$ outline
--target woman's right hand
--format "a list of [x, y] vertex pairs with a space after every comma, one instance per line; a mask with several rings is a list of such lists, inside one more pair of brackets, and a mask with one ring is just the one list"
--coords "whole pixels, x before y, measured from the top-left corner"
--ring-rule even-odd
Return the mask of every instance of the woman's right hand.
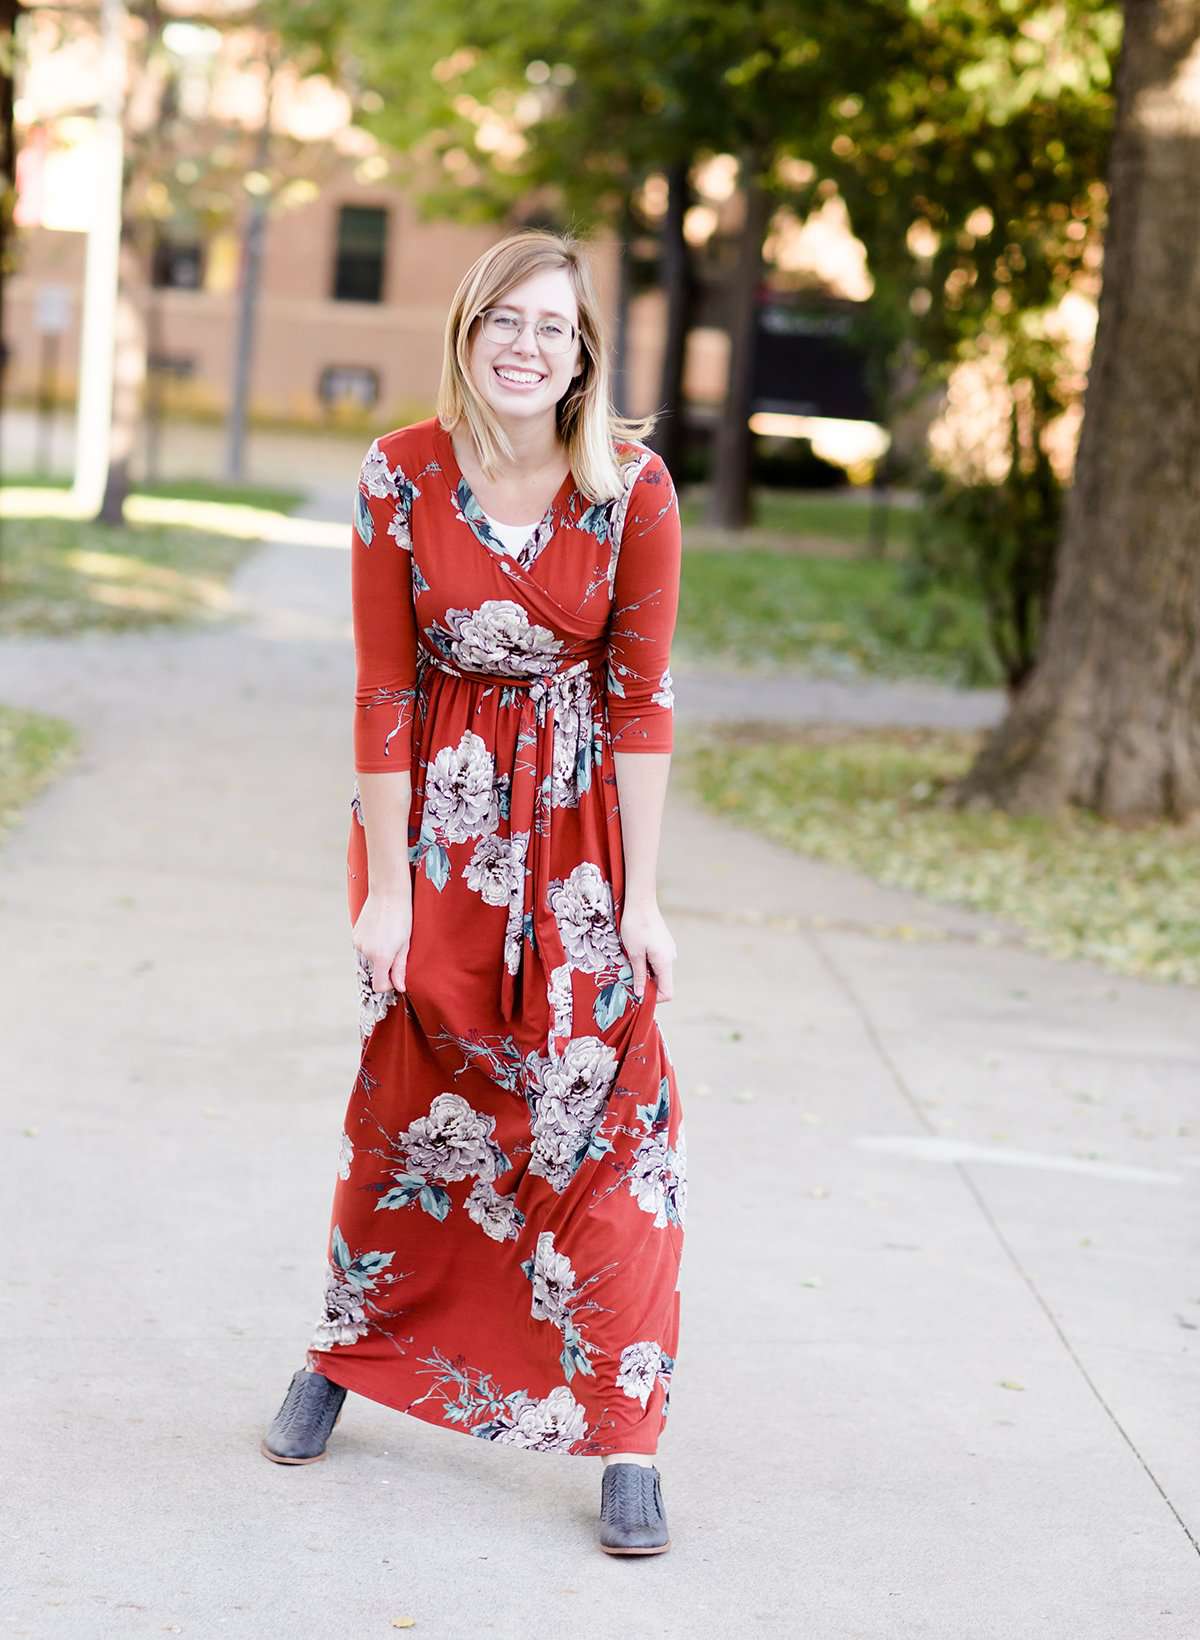
[[382, 992], [391, 989], [404, 993], [406, 987], [406, 967], [411, 937], [412, 911], [411, 887], [394, 891], [369, 890], [353, 929], [353, 943], [371, 972], [373, 991]]

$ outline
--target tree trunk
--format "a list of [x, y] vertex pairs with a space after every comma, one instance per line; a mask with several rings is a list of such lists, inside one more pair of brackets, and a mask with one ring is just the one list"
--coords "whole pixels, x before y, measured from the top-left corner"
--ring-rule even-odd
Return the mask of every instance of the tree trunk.
[[772, 209], [771, 197], [761, 181], [762, 159], [750, 150], [742, 157], [742, 184], [745, 203], [745, 218], [739, 240], [729, 304], [730, 356], [726, 398], [714, 441], [714, 464], [707, 516], [709, 524], [732, 530], [742, 529], [752, 519], [750, 473], [752, 438], [748, 423], [751, 411], [753, 364], [758, 322], [759, 294], [763, 276], [763, 244]]
[[959, 804], [1052, 814], [1075, 804], [1118, 822], [1161, 817], [1182, 820], [1200, 808], [1200, 331], [1200, 86], [1193, 68], [1200, 42], [1200, 13], [1193, 0], [1127, 0], [1109, 181], [1110, 201], [1099, 317], [1074, 483], [1069, 493], [1054, 586], [1037, 665], [954, 795]]
[[632, 242], [636, 228], [631, 199], [627, 196], [623, 204], [618, 224], [618, 284], [616, 296], [616, 318], [613, 348], [612, 399], [618, 414], [625, 416], [631, 415], [629, 384], [629, 323], [632, 293]]
[[[267, 198], [256, 192], [249, 200], [243, 236], [238, 312], [233, 371], [233, 386], [227, 431], [225, 475], [230, 482], [241, 482], [244, 477], [247, 422], [251, 387], [253, 354], [255, 345], [262, 263], [268, 216]], [[256, 171], [265, 172], [270, 162], [273, 106], [277, 60], [273, 55], [265, 64], [266, 80], [262, 118], [257, 132], [254, 165]]]
[[690, 324], [693, 291], [688, 247], [684, 232], [684, 219], [690, 203], [689, 164], [679, 161], [668, 168], [668, 209], [662, 228], [662, 286], [666, 299], [666, 333], [661, 365], [659, 399], [661, 417], [649, 441], [674, 477], [681, 473], [685, 442], [683, 388], [686, 347]]
[[119, 254], [119, 277], [115, 321], [112, 412], [109, 435], [109, 456], [107, 478], [97, 521], [113, 524], [122, 524], [124, 503], [132, 482], [132, 462], [141, 425], [143, 393], [147, 368], [147, 340], [145, 318], [138, 302], [144, 270], [136, 225], [127, 220], [123, 224]]
[[[6, 367], [4, 294], [11, 253], [12, 216], [15, 199], [16, 148], [14, 122], [14, 73], [16, 24], [21, 7], [18, 0], [0, 0], [0, 417], [3, 413]], [[0, 472], [3, 467], [0, 457]]]

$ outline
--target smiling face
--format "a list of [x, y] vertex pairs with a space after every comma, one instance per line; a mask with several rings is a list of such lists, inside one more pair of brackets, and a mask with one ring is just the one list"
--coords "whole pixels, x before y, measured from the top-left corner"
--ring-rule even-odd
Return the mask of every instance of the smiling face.
[[471, 379], [479, 394], [502, 420], [529, 420], [550, 415], [582, 370], [582, 343], [578, 335], [569, 349], [557, 354], [543, 352], [532, 327], [540, 317], [553, 315], [578, 329], [578, 309], [570, 278], [564, 269], [545, 269], [534, 274], [505, 291], [492, 305], [523, 314], [529, 321], [522, 333], [509, 341], [493, 342], [483, 333], [481, 321], [477, 320], [468, 356]]

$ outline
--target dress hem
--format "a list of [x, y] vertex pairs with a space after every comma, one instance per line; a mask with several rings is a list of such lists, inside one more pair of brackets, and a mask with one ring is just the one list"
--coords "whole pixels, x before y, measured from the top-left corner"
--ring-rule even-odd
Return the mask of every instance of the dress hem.
[[[464, 1425], [452, 1424], [436, 1416], [427, 1416], [420, 1408], [385, 1398], [366, 1385], [377, 1381], [373, 1373], [358, 1374], [349, 1360], [337, 1357], [334, 1352], [310, 1349], [307, 1353], [307, 1364], [332, 1382], [355, 1394], [435, 1428], [451, 1433], [473, 1436], [475, 1432]], [[582, 1450], [577, 1442], [568, 1447], [541, 1448], [524, 1446], [519, 1450], [546, 1451], [574, 1457], [603, 1457], [609, 1452], [633, 1453], [642, 1456], [655, 1457], [658, 1453], [658, 1443], [648, 1447], [634, 1439], [609, 1442], [604, 1449]], [[340, 1370], [326, 1371], [326, 1363]], [[314, 1361], [321, 1361], [320, 1367], [313, 1367]], [[584, 1443], [590, 1447], [595, 1443]]]

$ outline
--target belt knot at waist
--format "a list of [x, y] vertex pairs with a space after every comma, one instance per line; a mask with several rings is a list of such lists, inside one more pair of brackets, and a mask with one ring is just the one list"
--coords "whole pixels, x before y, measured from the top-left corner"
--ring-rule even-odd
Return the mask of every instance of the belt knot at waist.
[[543, 675], [523, 677], [472, 671], [452, 665], [430, 650], [422, 648], [421, 654], [426, 662], [453, 676], [469, 680], [523, 689], [535, 700], [568, 680], [590, 672], [599, 681], [603, 673], [605, 662], [603, 656], [585, 657], [563, 669]]

